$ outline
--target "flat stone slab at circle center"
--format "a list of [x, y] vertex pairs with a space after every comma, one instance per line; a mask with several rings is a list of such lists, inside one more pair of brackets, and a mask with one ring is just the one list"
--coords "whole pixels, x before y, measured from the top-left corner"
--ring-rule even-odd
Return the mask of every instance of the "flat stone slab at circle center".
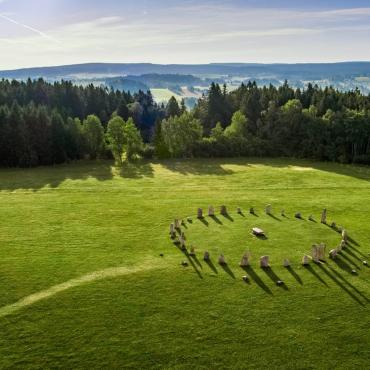
[[265, 232], [261, 229], [256, 227], [252, 229], [253, 234], [257, 236], [265, 236]]

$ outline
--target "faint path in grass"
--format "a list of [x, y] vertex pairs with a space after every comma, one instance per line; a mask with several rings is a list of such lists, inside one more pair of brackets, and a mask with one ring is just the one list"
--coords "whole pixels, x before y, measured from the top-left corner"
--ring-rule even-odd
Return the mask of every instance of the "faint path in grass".
[[146, 271], [155, 269], [159, 266], [154, 267], [153, 263], [146, 263], [132, 267], [114, 267], [96, 271], [67, 281], [53, 286], [49, 288], [27, 296], [12, 304], [4, 306], [0, 308], [0, 318], [13, 314], [23, 308], [34, 304], [38, 302], [49, 298], [57, 294], [67, 290], [81, 285], [100, 280], [136, 273], [142, 271]]

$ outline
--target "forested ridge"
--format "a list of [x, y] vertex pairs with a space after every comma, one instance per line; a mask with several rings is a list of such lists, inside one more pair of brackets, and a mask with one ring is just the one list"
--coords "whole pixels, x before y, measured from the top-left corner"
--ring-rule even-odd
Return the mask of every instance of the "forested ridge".
[[362, 95], [359, 90], [341, 92], [329, 87], [323, 89], [310, 84], [304, 89], [294, 89], [286, 83], [279, 87], [270, 86], [260, 87], [254, 82], [243, 84], [237, 89], [229, 92], [226, 87], [214, 83], [210, 86], [209, 93], [200, 98], [194, 109], [187, 111], [183, 102], [179, 104], [173, 97], [166, 106], [157, 104], [153, 100], [150, 91], [133, 94], [91, 85], [79, 87], [67, 81], [48, 83], [41, 79], [23, 82], [0, 80], [0, 166], [19, 167], [56, 164], [84, 158], [113, 157], [120, 163], [124, 160], [131, 160], [139, 156], [158, 157], [284, 156], [350, 163], [361, 163], [370, 164], [370, 96]]

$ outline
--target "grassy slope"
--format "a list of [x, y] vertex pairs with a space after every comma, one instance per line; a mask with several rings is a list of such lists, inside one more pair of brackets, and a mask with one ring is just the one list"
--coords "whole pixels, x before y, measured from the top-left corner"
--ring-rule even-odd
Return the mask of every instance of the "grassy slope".
[[[122, 266], [134, 268], [135, 272], [101, 280], [75, 287], [0, 318], [0, 368], [13, 367], [93, 368], [116, 367], [226, 368], [367, 368], [370, 359], [369, 270], [360, 263], [369, 254], [370, 168], [277, 160], [251, 160], [241, 159], [143, 164], [126, 168], [120, 173], [113, 172], [109, 163], [83, 164], [31, 170], [1, 170], [0, 178], [0, 307], [8, 305], [28, 295], [97, 270]], [[197, 207], [224, 203], [229, 206], [233, 221], [219, 216], [220, 224], [207, 218], [208, 227], [196, 219], [188, 228], [189, 240], [202, 251], [207, 248], [215, 256], [222, 251], [229, 260], [231, 272], [225, 271], [216, 264], [217, 274], [201, 261], [201, 267], [182, 268], [178, 264], [185, 258], [168, 240], [168, 225], [173, 218], [194, 214]], [[348, 228], [353, 242], [338, 262], [304, 269], [298, 263], [302, 254], [309, 252], [311, 243], [322, 240], [335, 247], [340, 235], [321, 224], [295, 220], [292, 216], [298, 210], [306, 216], [313, 212], [317, 220], [324, 205], [329, 209], [330, 219]], [[250, 284], [242, 283], [241, 278], [245, 273], [237, 266], [244, 249], [250, 249], [254, 258]], [[258, 224], [269, 232], [269, 240], [256, 241], [247, 233], [250, 227]], [[272, 274], [258, 269], [257, 258], [267, 252], [272, 258]], [[246, 209], [254, 205], [260, 217], [235, 215], [236, 205]], [[273, 204], [277, 219], [263, 215], [262, 210], [267, 203]], [[292, 274], [280, 265], [286, 255], [294, 264]], [[273, 281], [277, 276], [286, 282], [287, 290], [276, 286]], [[281, 219], [278, 210], [285, 208], [290, 219]], [[356, 265], [360, 275], [352, 276], [348, 271]]]

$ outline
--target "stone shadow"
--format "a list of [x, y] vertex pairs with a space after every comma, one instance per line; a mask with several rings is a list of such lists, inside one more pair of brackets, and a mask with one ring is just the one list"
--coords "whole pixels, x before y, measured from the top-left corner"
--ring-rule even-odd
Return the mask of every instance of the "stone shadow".
[[209, 267], [215, 274], [218, 274], [218, 270], [217, 269], [213, 263], [211, 259], [207, 260], [205, 262]]
[[[262, 268], [262, 269], [266, 274], [275, 284], [279, 281], [282, 281], [282, 279], [278, 277], [276, 273], [275, 273], [271, 267], [265, 267], [267, 268]], [[283, 284], [279, 286], [285, 290], [289, 290], [289, 289], [284, 282]]]
[[209, 225], [209, 224], [207, 220], [203, 217], [199, 217], [201, 218], [198, 218], [200, 222], [202, 222], [207, 228]]
[[251, 277], [258, 286], [264, 290], [267, 294], [272, 295], [273, 295], [272, 291], [270, 289], [263, 281], [254, 270], [251, 266], [246, 266], [248, 267], [242, 267], [245, 272]]
[[209, 216], [212, 220], [221, 225], [223, 225], [223, 224], [219, 218], [215, 215], [211, 216]]
[[295, 270], [290, 266], [286, 268], [287, 270], [295, 279], [300, 285], [303, 285], [303, 281], [302, 280]]
[[308, 271], [324, 285], [327, 287], [328, 287], [328, 284], [326, 283], [324, 279], [322, 279], [320, 275], [313, 269], [311, 265], [307, 265], [303, 267]]
[[[359, 304], [364, 307], [364, 303], [352, 292], [341, 282], [338, 279], [334, 274], [330, 273], [328, 269], [324, 266], [325, 265], [321, 263], [317, 265], [319, 266], [319, 268], [330, 278], [345, 292], [354, 300]], [[332, 272], [335, 270], [331, 270]]]
[[236, 279], [236, 278], [233, 272], [230, 268], [228, 264], [220, 264], [220, 265], [225, 272], [234, 279]]

